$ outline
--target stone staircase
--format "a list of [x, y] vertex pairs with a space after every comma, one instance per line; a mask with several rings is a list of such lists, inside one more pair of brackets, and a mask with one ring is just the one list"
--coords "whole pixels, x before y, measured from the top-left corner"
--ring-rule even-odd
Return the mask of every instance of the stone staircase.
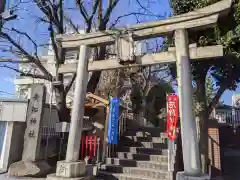
[[168, 143], [166, 135], [163, 132], [165, 131], [161, 128], [147, 127], [140, 127], [140, 126], [126, 130], [120, 140], [119, 144], [117, 148], [116, 156], [105, 160], [105, 164], [101, 166], [98, 172], [98, 179], [107, 180], [170, 180], [171, 175], [168, 171]]

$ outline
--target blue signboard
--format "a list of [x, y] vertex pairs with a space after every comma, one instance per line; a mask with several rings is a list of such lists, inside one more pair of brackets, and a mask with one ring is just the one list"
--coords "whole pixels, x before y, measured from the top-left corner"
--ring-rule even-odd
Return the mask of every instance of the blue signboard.
[[108, 125], [108, 143], [111, 144], [117, 144], [118, 142], [118, 127], [119, 113], [120, 99], [118, 98], [112, 98], [110, 102], [109, 120]]

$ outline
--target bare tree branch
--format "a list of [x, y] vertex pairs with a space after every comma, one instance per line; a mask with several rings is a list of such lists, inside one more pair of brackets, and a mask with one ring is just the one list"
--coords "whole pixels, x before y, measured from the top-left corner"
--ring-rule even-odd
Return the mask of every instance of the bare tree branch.
[[16, 49], [11, 46], [10, 47], [4, 48], [0, 48], [1, 52], [8, 52], [21, 59], [25, 57], [24, 56], [22, 52], [21, 51]]
[[51, 22], [49, 20], [45, 19], [42, 17], [35, 17], [36, 19], [36, 23], [40, 23], [41, 22], [49, 24]]
[[30, 61], [35, 64], [36, 64], [36, 65], [43, 73], [50, 82], [53, 78], [52, 76], [41, 63], [38, 59], [30, 54], [24, 49], [14, 40], [10, 37], [7, 33], [1, 32], [0, 36], [3, 38], [7, 39], [11, 44], [15, 47]]
[[97, 10], [98, 6], [100, 6], [101, 2], [103, 1], [101, 0], [95, 0], [95, 2], [93, 6], [92, 13], [90, 17], [90, 20], [91, 22]]
[[119, 24], [120, 19], [130, 16], [139, 16], [137, 15], [145, 16], [149, 16], [149, 15], [144, 13], [130, 12], [132, 13], [125, 14], [117, 17], [115, 21], [113, 21], [115, 22], [111, 24], [110, 29], [114, 27], [114, 25], [115, 27], [118, 22]]
[[78, 3], [80, 12], [84, 19], [87, 26], [87, 30], [86, 31], [87, 33], [91, 31], [93, 22], [93, 18], [96, 13], [96, 12], [98, 8], [101, 4], [100, 2], [103, 0], [95, 0], [95, 1], [94, 5], [93, 3], [92, 12], [90, 16], [87, 12], [87, 9], [85, 7], [83, 3], [84, 2], [80, 0], [76, 2]]
[[110, 16], [111, 14], [114, 9], [120, 0], [109, 0], [109, 4], [104, 17], [103, 20], [103, 24], [107, 24], [108, 20], [109, 22]]
[[[63, 29], [61, 22], [61, 18], [60, 20], [58, 14], [58, 9], [59, 5], [60, 4], [56, 5], [49, 0], [34, 0], [34, 1], [39, 8], [46, 16], [49, 20], [49, 21], [53, 23], [53, 24], [56, 28], [59, 33], [61, 33]], [[58, 2], [61, 3], [62, 1], [62, 0]]]
[[[63, 4], [63, 0], [59, 0], [59, 5], [58, 3], [57, 8], [54, 8], [55, 12], [54, 10], [55, 16], [59, 17], [60, 27], [60, 32], [59, 33], [63, 34], [64, 32], [64, 19]], [[59, 10], [59, 15], [58, 12], [58, 8]]]
[[2, 58], [0, 58], [0, 62], [5, 63], [18, 63], [21, 64], [30, 63], [32, 62], [28, 60], [20, 61], [22, 60], [17, 60]]
[[95, 0], [95, 2], [92, 9], [92, 13], [90, 17], [89, 16], [89, 20], [87, 26], [88, 24], [87, 31], [88, 32], [90, 32], [92, 28], [93, 24], [93, 20], [94, 16], [96, 13], [97, 9], [99, 9], [100, 10], [102, 6], [102, 0]]
[[34, 46], [35, 50], [35, 53], [34, 54], [39, 61], [38, 52], [38, 46], [34, 40], [26, 33], [24, 32], [22, 32], [14, 28], [12, 28], [12, 31], [17, 32], [17, 33], [25, 36], [26, 38], [27, 36], [27, 39], [31, 41]]
[[76, 78], [76, 73], [74, 73], [71, 79], [65, 88], [65, 94], [67, 94], [71, 88]]
[[81, 13], [81, 14], [83, 17], [87, 25], [88, 23], [89, 25], [89, 16], [85, 7], [83, 3], [84, 2], [80, 0], [78, 1], [77, 2], [79, 6], [79, 9]]
[[98, 27], [100, 25], [103, 18], [103, 2], [102, 1], [104, 0], [100, 0], [98, 10], [98, 17], [97, 15], [98, 23]]
[[214, 107], [217, 103], [226, 89], [227, 89], [226, 86], [222, 85], [222, 87], [221, 85], [217, 91], [216, 95], [215, 96], [209, 104], [207, 109], [207, 113], [209, 117]]
[[147, 8], [142, 5], [139, 0], [136, 0], [137, 4], [146, 12], [154, 16], [155, 16], [157, 15], [153, 14], [154, 13]]
[[78, 32], [78, 28], [67, 15], [64, 15], [65, 22], [66, 20], [68, 23], [77, 34]]
[[55, 40], [55, 34], [52, 23], [50, 23], [49, 26], [49, 28], [48, 28], [51, 41], [51, 44], [53, 48], [56, 60], [56, 67], [58, 67], [60, 63], [60, 59], [61, 59], [59, 56], [59, 50], [57, 44], [57, 42]]
[[35, 74], [25, 72], [21, 71], [18, 69], [11, 67], [7, 65], [0, 65], [0, 67], [5, 68], [11, 69], [12, 70], [20, 74], [20, 76], [25, 76], [35, 78], [49, 80], [46, 76]]

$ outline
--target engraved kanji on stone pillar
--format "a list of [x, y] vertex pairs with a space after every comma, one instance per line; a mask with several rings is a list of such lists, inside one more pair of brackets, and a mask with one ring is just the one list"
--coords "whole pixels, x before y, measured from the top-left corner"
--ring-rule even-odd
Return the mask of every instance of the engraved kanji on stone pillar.
[[24, 141], [24, 147], [22, 159], [23, 161], [27, 161], [32, 160], [30, 161], [35, 161], [39, 159], [40, 144], [41, 140], [41, 135], [40, 133], [42, 125], [42, 119], [44, 107], [46, 93], [46, 89], [44, 85], [40, 84], [33, 84], [31, 90], [31, 98], [28, 105], [27, 117], [26, 121], [27, 125], [25, 132]]

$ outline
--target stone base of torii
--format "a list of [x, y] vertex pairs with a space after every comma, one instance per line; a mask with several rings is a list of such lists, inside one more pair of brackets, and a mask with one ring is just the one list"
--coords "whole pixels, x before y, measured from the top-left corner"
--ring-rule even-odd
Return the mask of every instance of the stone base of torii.
[[[223, 56], [223, 46], [193, 47], [189, 47], [188, 38], [188, 34], [211, 27], [217, 23], [220, 16], [226, 15], [229, 11], [232, 4], [232, 0], [223, 0], [214, 4], [204, 8], [188, 13], [165, 20], [135, 25], [129, 28], [129, 32], [124, 28], [118, 29], [118, 34], [116, 37], [116, 31], [112, 30], [108, 30], [105, 32], [98, 32], [81, 35], [61, 35], [56, 39], [61, 42], [63, 48], [80, 47], [80, 55], [77, 68], [75, 64], [70, 64], [62, 65], [59, 69], [59, 73], [73, 73], [77, 72], [75, 95], [67, 149], [66, 160], [58, 162], [56, 174], [48, 176], [48, 180], [59, 179], [82, 179], [86, 170], [84, 162], [78, 161], [82, 128], [83, 128], [83, 118], [84, 102], [86, 95], [86, 90], [88, 75], [88, 71], [94, 71], [134, 67], [151, 65], [165, 63], [176, 62], [178, 79], [178, 88], [181, 125], [182, 146], [183, 152], [184, 172], [177, 172], [177, 180], [206, 180], [210, 178], [208, 175], [202, 175], [201, 168], [195, 118], [193, 111], [193, 101], [192, 82], [190, 64], [190, 60], [202, 60], [211, 58], [215, 58]], [[175, 33], [175, 49], [170, 51], [134, 57], [134, 47], [131, 46], [133, 41], [136, 41], [151, 38], [172, 33]], [[88, 52], [89, 46], [94, 46], [108, 44], [117, 43], [117, 52], [117, 59], [88, 62]], [[130, 47], [128, 50], [126, 47]]]

